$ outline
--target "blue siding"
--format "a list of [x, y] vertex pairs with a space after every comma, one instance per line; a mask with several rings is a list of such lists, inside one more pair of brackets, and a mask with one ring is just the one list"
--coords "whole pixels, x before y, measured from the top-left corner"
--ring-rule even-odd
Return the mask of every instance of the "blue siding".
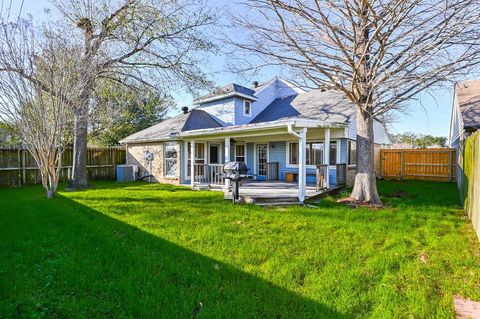
[[346, 139], [341, 139], [340, 142], [340, 159], [339, 163], [347, 163], [347, 152], [348, 146], [347, 148], [348, 140]]
[[244, 100], [241, 98], [236, 97], [234, 102], [235, 116], [234, 125], [241, 125], [250, 123], [250, 122], [254, 117], [253, 108], [254, 110], [254, 103], [252, 100], [251, 103], [250, 116], [244, 116]]
[[285, 179], [286, 165], [286, 142], [272, 142], [270, 143], [269, 144], [269, 162], [278, 162], [279, 164], [279, 177], [280, 181]]

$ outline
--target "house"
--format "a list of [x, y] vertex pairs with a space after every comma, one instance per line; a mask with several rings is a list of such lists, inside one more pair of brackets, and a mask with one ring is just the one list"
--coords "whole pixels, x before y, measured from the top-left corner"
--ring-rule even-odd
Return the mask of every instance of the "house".
[[[317, 165], [321, 165], [323, 181], [326, 187], [335, 187], [339, 172], [351, 180], [355, 174], [356, 152], [356, 124], [354, 107], [342, 94], [333, 90], [317, 90], [307, 91], [282, 78], [277, 77], [260, 85], [255, 82], [254, 87], [249, 88], [236, 84], [229, 84], [195, 100], [193, 109], [183, 108], [183, 113], [130, 136], [121, 141], [127, 148], [127, 164], [137, 164], [142, 174], [152, 174], [157, 182], [191, 185], [195, 187], [202, 185], [228, 187], [229, 180], [224, 181], [221, 173], [224, 161], [244, 161], [256, 181], [274, 180], [298, 183], [298, 198], [302, 203], [305, 198], [307, 185], [316, 183]], [[391, 143], [385, 127], [380, 121], [375, 121], [374, 128], [376, 148]], [[145, 152], [153, 153], [153, 160], [148, 162], [145, 158]]]
[[464, 177], [462, 159], [465, 142], [466, 140], [471, 134], [480, 129], [480, 80], [469, 80], [471, 81], [457, 82], [454, 88], [453, 104], [451, 116], [449, 139], [449, 146], [456, 149], [456, 156], [457, 170], [456, 168], [457, 183], [459, 190], [462, 190]]
[[453, 107], [452, 108], [450, 130], [449, 139], [450, 147], [456, 148], [458, 150], [467, 137], [480, 128], [480, 80], [473, 80], [469, 81], [461, 82], [456, 83], [454, 91]]

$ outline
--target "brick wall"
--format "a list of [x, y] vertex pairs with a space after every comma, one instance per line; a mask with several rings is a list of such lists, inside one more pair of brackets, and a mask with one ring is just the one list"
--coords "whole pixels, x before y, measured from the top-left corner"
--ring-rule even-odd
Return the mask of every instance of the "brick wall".
[[[164, 145], [162, 141], [157, 143], [149, 143], [130, 145], [127, 148], [127, 164], [133, 165], [137, 165], [139, 170], [140, 176], [153, 175], [152, 182], [157, 182], [173, 184], [180, 184], [180, 169], [181, 165], [180, 156], [180, 144], [177, 143], [178, 160], [177, 173], [177, 177], [165, 177], [164, 166]], [[147, 150], [154, 154], [154, 158], [151, 165], [144, 159], [144, 154]]]

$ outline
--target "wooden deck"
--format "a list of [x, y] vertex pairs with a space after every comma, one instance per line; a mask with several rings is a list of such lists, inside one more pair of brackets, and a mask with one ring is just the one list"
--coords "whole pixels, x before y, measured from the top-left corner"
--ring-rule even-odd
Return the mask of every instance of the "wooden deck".
[[[243, 197], [246, 202], [270, 202], [274, 201], [283, 202], [298, 202], [298, 183], [291, 183], [280, 181], [243, 181], [239, 191], [240, 197]], [[316, 185], [307, 185], [306, 190], [306, 199], [323, 193], [324, 192], [316, 192]], [[232, 192], [225, 192], [225, 199], [232, 199]]]

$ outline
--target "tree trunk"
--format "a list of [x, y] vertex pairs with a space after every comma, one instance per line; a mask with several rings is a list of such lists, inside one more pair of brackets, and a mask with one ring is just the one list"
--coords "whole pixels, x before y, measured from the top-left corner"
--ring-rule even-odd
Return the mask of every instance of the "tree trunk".
[[86, 169], [87, 161], [87, 145], [88, 123], [88, 100], [82, 99], [82, 105], [75, 110], [74, 127], [74, 133], [73, 166], [70, 186], [68, 188], [72, 190], [81, 189], [88, 187], [87, 168]]
[[357, 128], [357, 172], [353, 189], [350, 197], [361, 202], [366, 202], [374, 204], [382, 204], [377, 191], [374, 160], [374, 145], [373, 122], [372, 116], [361, 110], [357, 110], [357, 120], [356, 118]]

